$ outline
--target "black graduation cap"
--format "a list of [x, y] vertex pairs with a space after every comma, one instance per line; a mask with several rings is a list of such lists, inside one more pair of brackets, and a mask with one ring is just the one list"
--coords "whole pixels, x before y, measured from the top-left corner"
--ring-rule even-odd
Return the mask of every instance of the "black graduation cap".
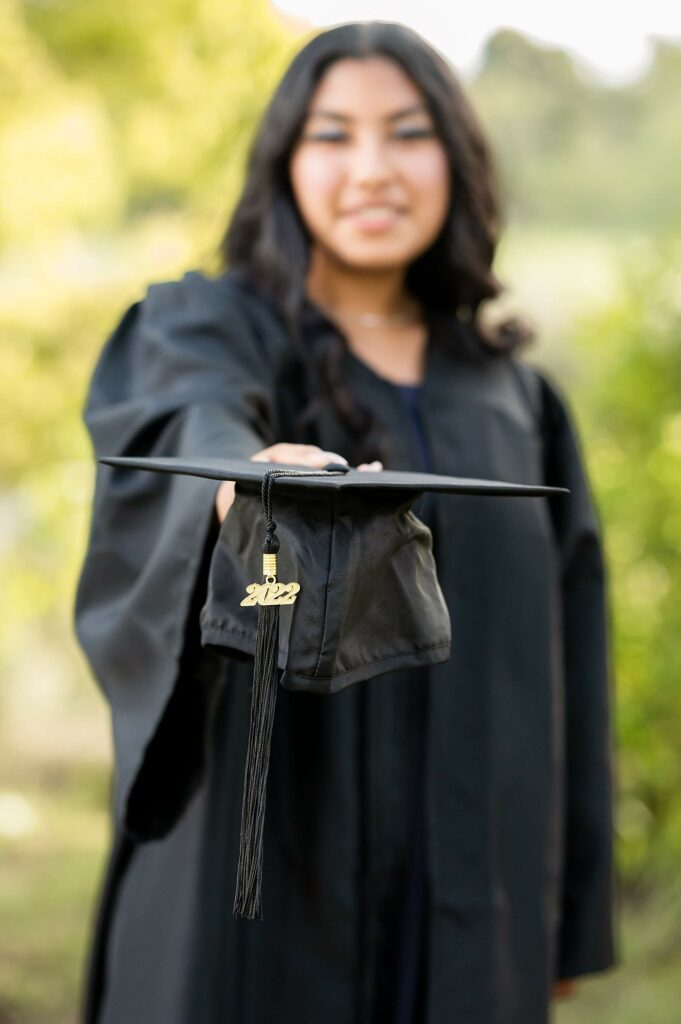
[[437, 578], [430, 530], [411, 510], [416, 499], [425, 492], [513, 497], [547, 496], [567, 489], [399, 471], [357, 471], [335, 462], [320, 470], [248, 460], [104, 457], [98, 461], [113, 466], [236, 481], [235, 499], [223, 523], [211, 558], [206, 601], [201, 612], [201, 642], [233, 657], [254, 656], [254, 673], [234, 914], [238, 917], [261, 918], [262, 843], [270, 743], [278, 684], [303, 692], [328, 694], [388, 671], [443, 662], [449, 658], [451, 635], [449, 615]]

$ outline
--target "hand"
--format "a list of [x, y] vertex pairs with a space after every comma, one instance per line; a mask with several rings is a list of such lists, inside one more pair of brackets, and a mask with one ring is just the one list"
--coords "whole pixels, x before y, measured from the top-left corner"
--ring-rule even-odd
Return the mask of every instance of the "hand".
[[[337, 453], [323, 450], [317, 446], [281, 442], [260, 451], [250, 457], [250, 461], [270, 462], [296, 465], [319, 470], [332, 461], [347, 464], [347, 460]], [[235, 486], [233, 481], [221, 481], [216, 493], [215, 506], [219, 522], [222, 523], [234, 499]], [[363, 471], [380, 471], [384, 466], [377, 460], [371, 463], [363, 463], [356, 468]]]
[[573, 979], [562, 979], [554, 983], [552, 993], [552, 997], [555, 999], [567, 998], [575, 995], [577, 991], [577, 982]]

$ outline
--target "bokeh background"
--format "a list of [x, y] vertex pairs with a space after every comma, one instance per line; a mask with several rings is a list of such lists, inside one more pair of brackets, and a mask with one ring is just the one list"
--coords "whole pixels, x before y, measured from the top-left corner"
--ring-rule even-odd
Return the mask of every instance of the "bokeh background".
[[[310, 25], [259, 0], [0, 1], [0, 576], [2, 591], [0, 722], [0, 1024], [67, 1024], [74, 1021], [91, 912], [107, 846], [110, 755], [108, 714], [73, 638], [71, 605], [87, 532], [94, 467], [80, 413], [93, 362], [117, 319], [149, 282], [174, 277], [190, 267], [216, 269], [216, 248], [240, 183], [245, 153], [256, 120], [290, 56], [311, 31]], [[560, 46], [502, 27], [489, 35], [464, 80], [495, 146], [507, 201], [507, 226], [496, 269], [511, 288], [504, 302], [534, 319], [539, 339], [524, 357], [550, 370], [570, 395], [603, 524], [610, 575], [617, 707], [618, 786], [617, 843], [623, 967], [588, 982], [555, 1014], [558, 1023], [672, 1024], [681, 1012], [681, 654], [681, 186], [681, 41], [658, 37], [646, 67], [626, 80], [606, 81]], [[611, 5], [613, 41], [618, 31], [616, 5]]]

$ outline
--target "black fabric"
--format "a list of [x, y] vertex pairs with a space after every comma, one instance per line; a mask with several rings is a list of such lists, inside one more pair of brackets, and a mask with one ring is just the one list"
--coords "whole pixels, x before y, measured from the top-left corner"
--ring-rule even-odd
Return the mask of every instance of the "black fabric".
[[354, 498], [355, 508], [362, 501], [377, 497], [387, 498], [394, 493], [396, 501], [402, 500], [401, 492], [428, 492], [454, 494], [474, 494], [484, 496], [552, 496], [558, 493], [565, 493], [567, 489], [535, 484], [524, 484], [505, 481], [409, 471], [384, 470], [379, 472], [363, 471], [344, 466], [341, 473], [334, 462], [321, 470], [309, 471], [300, 466], [238, 459], [195, 457], [175, 458], [171, 457], [155, 458], [123, 456], [108, 456], [99, 458], [99, 463], [119, 469], [138, 469], [176, 475], [187, 475], [216, 480], [228, 479], [247, 484], [261, 484], [265, 475], [273, 471], [282, 478], [277, 488], [297, 494], [301, 502], [300, 510], [303, 515], [303, 501], [320, 497], [320, 493], [343, 492], [344, 496]]
[[[547, 1024], [552, 979], [601, 970], [613, 964], [612, 794], [606, 577], [599, 529], [570, 412], [555, 383], [533, 366], [475, 351], [464, 325], [433, 316], [420, 411], [436, 473], [570, 487], [570, 494], [548, 498], [433, 495], [436, 570], [452, 626], [451, 657], [444, 663], [389, 672], [329, 695], [280, 690], [273, 733], [265, 833], [264, 922], [231, 918], [252, 665], [202, 648], [187, 656], [200, 626], [196, 609], [217, 536], [214, 480], [98, 468], [91, 535], [77, 597], [77, 632], [112, 709], [116, 750], [115, 822], [135, 829], [136, 855], [111, 873], [98, 931], [97, 1024], [217, 1024], [225, 1021], [345, 1024], [390, 1019], [393, 984], [389, 929], [399, 912], [412, 828], [409, 794], [418, 755], [413, 695], [421, 692], [425, 709], [424, 815], [427, 834], [428, 929], [424, 1000], [426, 1024]], [[85, 413], [97, 454], [191, 458], [200, 455], [245, 458], [274, 441], [303, 440], [345, 455], [353, 443], [327, 403], [304, 435], [292, 436], [304, 395], [321, 391], [312, 359], [299, 366], [281, 323], [268, 304], [229, 277], [212, 281], [195, 274], [152, 289], [116, 329], [99, 361]], [[341, 367], [347, 387], [379, 416], [389, 443], [388, 468], [407, 471], [419, 466], [419, 452], [398, 392], [348, 352]], [[307, 317], [304, 342], [310, 349], [331, 327], [326, 320]]]
[[[427, 842], [424, 807], [425, 785], [425, 765], [428, 688], [427, 684], [418, 688], [417, 707], [409, 712], [417, 747], [415, 762], [411, 772], [412, 788], [408, 798], [411, 804], [410, 845], [405, 870], [405, 893], [395, 929], [396, 964], [392, 974], [395, 980], [392, 990], [395, 1008], [389, 1013], [394, 1024], [412, 1024], [426, 1019], [426, 989], [428, 917], [427, 904]], [[427, 473], [432, 469], [428, 444], [420, 414], [420, 385], [396, 385], [409, 410], [420, 454], [420, 470]], [[417, 504], [419, 517], [428, 525], [432, 524], [432, 496], [426, 493]]]
[[[383, 672], [448, 660], [450, 652], [450, 620], [437, 578], [432, 552], [430, 530], [409, 510], [414, 498], [357, 498], [344, 492], [328, 496], [308, 495], [303, 503], [295, 496], [287, 496], [281, 485], [276, 488], [276, 523], [281, 546], [278, 557], [279, 581], [297, 581], [302, 586], [294, 604], [280, 607], [280, 650], [281, 684], [288, 689], [329, 694]], [[207, 600], [201, 614], [202, 640], [227, 654], [237, 651], [254, 654], [257, 608], [239, 606], [248, 584], [262, 579], [262, 545], [264, 522], [257, 494], [238, 494], [222, 526], [212, 559]]]

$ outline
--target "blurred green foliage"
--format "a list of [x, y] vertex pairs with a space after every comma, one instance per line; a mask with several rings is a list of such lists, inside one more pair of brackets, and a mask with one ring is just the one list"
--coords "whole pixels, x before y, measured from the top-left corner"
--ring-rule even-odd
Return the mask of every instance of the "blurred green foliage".
[[583, 369], [583, 383], [577, 392], [583, 413], [593, 485], [604, 523], [610, 573], [618, 706], [618, 759], [621, 795], [618, 822], [620, 859], [625, 880], [631, 887], [646, 887], [676, 874], [681, 858], [681, 745], [681, 699], [677, 682], [681, 676], [681, 559], [681, 242], [658, 247], [637, 246], [635, 262], [625, 265], [620, 297], [576, 326], [573, 337]]
[[[0, 0], [0, 437], [0, 571], [4, 625], [0, 640], [0, 669], [8, 683], [0, 694], [0, 732], [3, 779], [0, 803], [0, 911], [4, 924], [0, 948], [0, 1020], [58, 1024], [70, 1020], [93, 888], [104, 848], [109, 747], [105, 714], [71, 635], [71, 606], [88, 523], [93, 468], [80, 414], [94, 360], [118, 317], [151, 280], [169, 278], [192, 266], [215, 267], [215, 251], [238, 189], [252, 129], [286, 63], [303, 38], [299, 26], [282, 24], [262, 0], [124, 0], [112, 5], [99, 0]], [[509, 200], [510, 227], [500, 252], [503, 275], [543, 325], [536, 355], [566, 387], [578, 422], [605, 534], [611, 583], [619, 777], [618, 854], [627, 893], [647, 893], [672, 881], [681, 853], [681, 719], [679, 622], [681, 618], [681, 323], [681, 193], [675, 181], [681, 161], [681, 124], [674, 100], [681, 90], [681, 47], [659, 43], [649, 72], [635, 84], [613, 90], [583, 77], [566, 55], [504, 30], [489, 41], [481, 69], [468, 88], [493, 141]], [[657, 1004], [629, 999], [644, 1014]], [[606, 1023], [606, 1009], [596, 1001], [592, 1006]]]
[[238, 184], [244, 155], [253, 126], [296, 41], [269, 13], [263, 0], [170, 0], [162, 6], [150, 0], [121, 0], [117, 4], [68, 2], [31, 3], [3, 0], [0, 34], [4, 40], [0, 54], [0, 113], [5, 201], [0, 212], [0, 240], [25, 244], [27, 239], [59, 230], [90, 229], [100, 232], [124, 226], [130, 219], [156, 209], [179, 209], [191, 203], [196, 213], [208, 208], [213, 217], [223, 213]]
[[681, 191], [678, 187], [678, 168], [681, 164], [681, 119], [678, 115], [678, 99], [681, 89], [681, 46], [658, 39], [652, 63], [644, 77], [627, 86], [613, 88], [583, 77], [566, 53], [549, 47], [539, 47], [514, 31], [506, 30], [496, 33], [487, 44], [481, 70], [470, 90], [496, 147], [502, 177], [508, 189], [513, 219], [573, 226], [583, 223], [592, 229], [662, 231], [681, 228]]

